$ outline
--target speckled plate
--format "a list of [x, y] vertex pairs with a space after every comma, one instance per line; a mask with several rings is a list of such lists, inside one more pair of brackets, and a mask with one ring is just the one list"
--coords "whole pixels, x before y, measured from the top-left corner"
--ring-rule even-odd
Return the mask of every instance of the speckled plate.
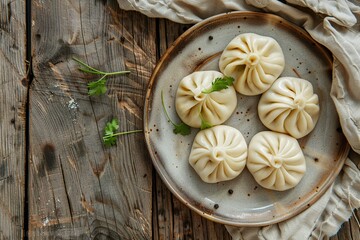
[[[279, 222], [294, 216], [313, 204], [328, 188], [339, 172], [349, 151], [349, 147], [340, 129], [337, 113], [330, 96], [332, 65], [331, 55], [311, 38], [305, 31], [274, 15], [251, 12], [233, 12], [212, 17], [192, 27], [179, 37], [159, 61], [152, 75], [146, 96], [144, 115], [145, 138], [153, 163], [162, 179], [173, 194], [189, 207], [206, 218], [225, 224], [240, 226], [260, 226]], [[171, 118], [179, 122], [174, 103], [178, 84], [183, 77], [197, 70], [218, 70], [218, 61], [221, 53], [230, 40], [239, 34], [251, 32], [272, 37], [278, 41], [284, 52], [286, 65], [282, 76], [300, 77], [308, 80], [314, 85], [314, 90], [319, 96], [321, 108], [320, 117], [315, 129], [307, 136], [298, 140], [306, 157], [307, 171], [300, 183], [293, 189], [282, 192], [267, 190], [258, 185], [246, 168], [235, 180], [212, 184], [204, 183], [189, 164], [188, 159], [192, 143], [198, 129], [192, 129], [192, 134], [187, 136], [175, 135], [172, 131], [172, 125], [167, 122], [161, 103], [161, 91], [163, 91], [167, 110]], [[261, 123], [257, 114], [257, 104], [260, 96], [249, 97], [238, 94], [238, 105], [233, 115], [225, 124], [240, 129], [248, 143], [253, 135], [266, 129]]]

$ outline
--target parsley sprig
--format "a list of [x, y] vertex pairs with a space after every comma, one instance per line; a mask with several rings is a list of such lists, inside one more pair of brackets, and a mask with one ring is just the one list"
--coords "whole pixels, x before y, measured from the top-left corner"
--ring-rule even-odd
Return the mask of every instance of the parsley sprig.
[[102, 75], [101, 78], [95, 81], [88, 83], [88, 94], [91, 96], [96, 96], [101, 95], [106, 93], [107, 89], [106, 85], [107, 77], [115, 75], [122, 75], [130, 73], [130, 71], [105, 72], [92, 67], [80, 60], [76, 58], [72, 59], [81, 65], [78, 69], [83, 72], [90, 74], [98, 75]]
[[103, 142], [105, 146], [109, 147], [115, 145], [117, 137], [117, 136], [129, 134], [134, 133], [138, 133], [143, 131], [141, 130], [136, 130], [121, 132], [116, 132], [119, 128], [119, 124], [117, 120], [118, 119], [112, 119], [111, 121], [107, 122], [107, 123], [104, 130]]
[[174, 128], [173, 127], [173, 132], [176, 134], [180, 133], [181, 135], [186, 136], [184, 135], [189, 135], [191, 132], [191, 127], [186, 124], [182, 122], [178, 124], [174, 123], [170, 118], [166, 109], [164, 102], [163, 91], [161, 91], [161, 96], [162, 106], [164, 111], [166, 115], [167, 120], [172, 124]]
[[215, 79], [212, 83], [211, 88], [203, 90], [202, 93], [208, 94], [213, 92], [218, 91], [225, 89], [226, 89], [233, 84], [234, 80], [234, 78], [227, 76], [225, 76], [221, 78], [220, 77]]

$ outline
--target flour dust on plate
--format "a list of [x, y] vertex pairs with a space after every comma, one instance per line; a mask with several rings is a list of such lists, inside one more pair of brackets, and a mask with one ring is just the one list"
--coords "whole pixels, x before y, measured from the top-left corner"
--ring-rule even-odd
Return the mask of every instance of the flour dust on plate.
[[[212, 17], [194, 26], [181, 35], [162, 57], [153, 72], [146, 96], [144, 112], [144, 129], [147, 146], [154, 165], [162, 179], [175, 196], [190, 208], [208, 219], [225, 224], [237, 226], [261, 226], [283, 221], [299, 213], [311, 205], [326, 191], [341, 169], [348, 153], [349, 147], [341, 131], [338, 130], [340, 126], [335, 108], [330, 96], [332, 63], [330, 53], [312, 39], [306, 32], [275, 15], [251, 12], [233, 12]], [[244, 33], [252, 33], [274, 38], [282, 48], [285, 59], [285, 67], [280, 76], [296, 77], [308, 80], [312, 85], [319, 98], [320, 109], [318, 122], [312, 132], [298, 140], [306, 161], [306, 171], [299, 184], [294, 188], [280, 192], [265, 189], [256, 182], [246, 167], [240, 175], [231, 180], [218, 183], [205, 183], [189, 164], [189, 157], [194, 138], [199, 130], [194, 128], [190, 135], [182, 136], [173, 134], [173, 127], [167, 120], [162, 105], [161, 93], [163, 93], [165, 107], [171, 119], [180, 121], [175, 109], [175, 100], [177, 88], [182, 78], [196, 71], [219, 71], [219, 59], [224, 49], [233, 38]], [[224, 124], [240, 130], [247, 144], [256, 133], [267, 130], [259, 119], [257, 109], [260, 96], [248, 96], [237, 94], [237, 105], [235, 111]]]

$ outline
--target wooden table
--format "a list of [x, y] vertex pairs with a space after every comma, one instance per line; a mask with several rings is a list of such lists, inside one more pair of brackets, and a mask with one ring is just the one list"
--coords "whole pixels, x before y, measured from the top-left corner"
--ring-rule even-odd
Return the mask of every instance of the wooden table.
[[[208, 221], [190, 210], [181, 203], [168, 191], [155, 171], [145, 145], [143, 134], [135, 134], [119, 137], [116, 146], [105, 148], [101, 140], [105, 123], [113, 118], [119, 119], [121, 131], [143, 128], [143, 114], [144, 98], [149, 78], [158, 59], [178, 36], [190, 26], [159, 19], [151, 19], [138, 13], [119, 10], [116, 0], [70, 0], [66, 1], [22, 0], [0, 0], [0, 239], [188, 239], [231, 239], [223, 225]], [[76, 57], [101, 70], [112, 71], [127, 69], [131, 71], [129, 75], [109, 78], [107, 95], [90, 98], [87, 93], [87, 83], [97, 77], [80, 73], [71, 57]], [[359, 227], [352, 217], [333, 239], [359, 239]]]

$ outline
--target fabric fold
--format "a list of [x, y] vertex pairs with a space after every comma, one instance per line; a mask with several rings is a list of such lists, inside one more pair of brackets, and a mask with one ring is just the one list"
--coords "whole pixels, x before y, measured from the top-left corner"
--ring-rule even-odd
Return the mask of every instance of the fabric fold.
[[214, 15], [230, 11], [237, 10], [256, 11], [257, 9], [248, 5], [244, 1], [226, 0], [158, 0], [160, 1], [152, 0], [118, 0], [119, 7], [125, 10], [133, 10], [138, 11], [144, 14], [149, 17], [157, 17], [166, 18], [173, 21], [186, 24], [195, 23], [199, 22], [204, 19]]

